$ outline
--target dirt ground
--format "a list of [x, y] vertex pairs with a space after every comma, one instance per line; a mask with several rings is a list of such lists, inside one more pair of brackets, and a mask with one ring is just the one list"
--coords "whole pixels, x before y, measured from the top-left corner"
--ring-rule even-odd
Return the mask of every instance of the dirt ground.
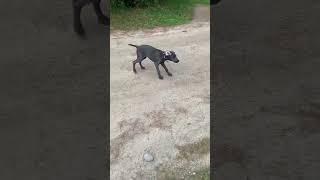
[[[190, 175], [193, 171], [209, 167], [210, 107], [210, 38], [209, 7], [202, 15], [208, 18], [197, 19], [190, 24], [169, 28], [164, 28], [135, 32], [112, 32], [110, 39], [111, 48], [110, 53], [110, 106], [111, 120], [110, 124], [111, 156], [111, 179], [115, 180], [120, 179], [166, 179], [165, 176], [161, 178], [161, 172], [167, 169], [179, 171], [178, 178]], [[132, 72], [132, 61], [137, 57], [135, 48], [127, 45], [128, 43], [137, 44], [148, 44], [163, 50], [174, 50], [180, 60], [179, 64], [167, 63], [167, 68], [173, 73], [172, 77], [167, 76], [164, 70], [160, 70], [165, 79], [159, 80], [152, 62], [147, 59], [142, 62], [146, 69], [142, 70], [137, 66], [137, 75]], [[154, 157], [154, 161], [150, 162], [143, 161], [143, 152], [150, 152]]]

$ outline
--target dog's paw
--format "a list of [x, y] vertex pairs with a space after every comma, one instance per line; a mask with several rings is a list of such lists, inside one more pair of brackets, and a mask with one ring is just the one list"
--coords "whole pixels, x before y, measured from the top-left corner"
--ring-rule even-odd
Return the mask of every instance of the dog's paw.
[[172, 74], [170, 73], [168, 73], [168, 76], [172, 76]]
[[162, 80], [163, 78], [163, 76], [159, 76], [159, 79]]
[[86, 35], [86, 33], [83, 27], [82, 26], [78, 26], [74, 28], [74, 30], [79, 36], [84, 38]]
[[142, 71], [143, 70], [147, 69], [145, 67], [141, 67]]

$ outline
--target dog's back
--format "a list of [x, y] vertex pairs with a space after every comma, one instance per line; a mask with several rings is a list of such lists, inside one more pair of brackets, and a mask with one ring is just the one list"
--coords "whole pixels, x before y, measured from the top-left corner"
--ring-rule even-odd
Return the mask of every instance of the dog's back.
[[162, 51], [152, 46], [148, 45], [138, 45], [140, 46], [136, 45], [130, 44], [128, 45], [136, 47], [140, 54], [141, 52], [144, 56], [151, 57], [157, 52], [161, 52]]

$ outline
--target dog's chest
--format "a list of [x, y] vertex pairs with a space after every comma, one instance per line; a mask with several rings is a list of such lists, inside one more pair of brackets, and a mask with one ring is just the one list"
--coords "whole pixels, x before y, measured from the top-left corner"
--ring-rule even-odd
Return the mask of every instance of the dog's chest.
[[160, 63], [164, 63], [165, 61], [166, 60], [162, 59], [158, 62]]

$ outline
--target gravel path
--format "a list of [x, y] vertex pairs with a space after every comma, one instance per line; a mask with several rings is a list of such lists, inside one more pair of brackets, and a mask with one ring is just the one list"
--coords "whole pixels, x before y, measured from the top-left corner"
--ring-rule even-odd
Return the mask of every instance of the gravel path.
[[[197, 156], [194, 160], [178, 159], [177, 156], [182, 153], [177, 146], [198, 142], [209, 137], [209, 113], [210, 107], [209, 100], [210, 60], [210, 23], [205, 21], [193, 23], [173, 28], [160, 28], [138, 32], [114, 32], [111, 36], [111, 71], [110, 88], [111, 106], [111, 179], [149, 179], [156, 176], [157, 168], [164, 166], [181, 168], [185, 171], [209, 166], [209, 152]], [[161, 49], [173, 49], [181, 61], [177, 64], [167, 63], [167, 67], [173, 73], [172, 77], [167, 76], [164, 70], [160, 69], [165, 80], [159, 80], [152, 62], [146, 59], [143, 63], [147, 70], [142, 70], [137, 66], [137, 74], [132, 73], [132, 62], [136, 56], [134, 48], [127, 45], [128, 43], [137, 44], [149, 44]], [[155, 159], [151, 162], [143, 162], [143, 155], [146, 151], [151, 153]]]

